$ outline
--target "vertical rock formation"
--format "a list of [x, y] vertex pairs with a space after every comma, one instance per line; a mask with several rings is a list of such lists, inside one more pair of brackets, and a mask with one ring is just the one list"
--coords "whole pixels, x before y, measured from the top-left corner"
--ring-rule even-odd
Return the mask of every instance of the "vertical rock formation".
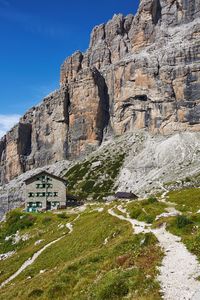
[[76, 157], [80, 156], [82, 152], [84, 153], [91, 152], [91, 150], [96, 148], [102, 142], [104, 129], [107, 127], [109, 119], [109, 101], [108, 97], [106, 84], [104, 79], [97, 69], [95, 68], [87, 68], [79, 72], [74, 81], [70, 82], [68, 89], [70, 102], [69, 109], [69, 130], [68, 135], [69, 155], [72, 157]]
[[88, 50], [84, 53], [77, 51], [63, 63], [61, 69], [60, 90], [45, 98], [41, 104], [27, 112], [17, 125], [0, 141], [0, 173], [1, 181], [9, 180], [27, 170], [68, 158], [76, 158], [86, 154], [99, 146], [107, 133], [120, 134], [138, 129], [145, 128], [153, 133], [169, 134], [174, 132], [187, 130], [200, 131], [200, 0], [141, 0], [137, 14], [128, 16], [116, 15], [106, 24], [101, 24], [93, 29]]
[[65, 90], [62, 89], [45, 98], [42, 104], [29, 110], [20, 120], [19, 124], [14, 127], [0, 142], [0, 163], [1, 161], [0, 171], [1, 181], [8, 181], [25, 171], [61, 160], [66, 158], [68, 151], [67, 147], [68, 135], [67, 136], [68, 128], [68, 121], [67, 117], [68, 103], [68, 96]]

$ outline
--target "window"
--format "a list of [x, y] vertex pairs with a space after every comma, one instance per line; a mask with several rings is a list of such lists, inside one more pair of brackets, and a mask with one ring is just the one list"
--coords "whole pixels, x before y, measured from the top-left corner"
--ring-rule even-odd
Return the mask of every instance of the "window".
[[36, 184], [36, 188], [39, 188], [37, 189], [41, 188], [45, 188], [47, 185], [47, 187], [49, 186], [44, 183], [40, 184]]
[[58, 207], [60, 204], [60, 202], [54, 202], [56, 201], [52, 202], [52, 207]]
[[30, 192], [28, 193], [28, 197], [34, 197], [34, 193]]
[[54, 192], [54, 197], [57, 197], [58, 196], [58, 192]]
[[43, 180], [43, 176], [39, 176], [41, 177], [37, 177], [38, 182], [39, 181], [42, 181]]
[[52, 192], [48, 192], [47, 195], [48, 197], [52, 197], [53, 195], [53, 193]]
[[43, 195], [43, 193], [36, 193], [36, 197], [42, 197]]

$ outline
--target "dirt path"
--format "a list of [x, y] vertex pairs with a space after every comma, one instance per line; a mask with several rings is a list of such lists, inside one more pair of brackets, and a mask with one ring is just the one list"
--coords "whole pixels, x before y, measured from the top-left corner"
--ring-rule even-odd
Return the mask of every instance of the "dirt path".
[[[65, 237], [67, 235], [64, 235], [59, 238], [51, 242], [46, 245], [41, 249], [35, 253], [32, 257], [25, 261], [23, 264], [16, 272], [3, 282], [1, 283], [0, 288], [4, 287], [6, 284], [10, 282], [14, 279], [25, 270], [28, 266], [32, 265], [35, 261], [42, 253], [43, 252], [52, 245], [56, 243]], [[67, 223], [66, 226], [69, 229], [69, 233], [67, 234], [71, 234], [73, 230], [73, 227], [72, 223], [74, 223], [80, 216], [79, 214], [71, 223]]]
[[[107, 210], [111, 215], [116, 217], [122, 220], [125, 220], [131, 223], [135, 234], [141, 233], [152, 232], [157, 238], [165, 254], [162, 264], [160, 268], [160, 275], [157, 277], [161, 285], [161, 291], [163, 294], [163, 299], [168, 300], [200, 300], [200, 282], [196, 279], [200, 274], [200, 266], [195, 256], [190, 253], [186, 248], [180, 241], [180, 238], [166, 231], [164, 227], [157, 229], [151, 229], [148, 224], [132, 219], [127, 215], [127, 217], [122, 216], [117, 214], [111, 209]], [[124, 209], [123, 211], [119, 205], [118, 209], [124, 213]]]
[[80, 215], [79, 215], [71, 222], [66, 224], [66, 226], [69, 230], [69, 234], [71, 234], [73, 231], [73, 223], [77, 220], [79, 219]]

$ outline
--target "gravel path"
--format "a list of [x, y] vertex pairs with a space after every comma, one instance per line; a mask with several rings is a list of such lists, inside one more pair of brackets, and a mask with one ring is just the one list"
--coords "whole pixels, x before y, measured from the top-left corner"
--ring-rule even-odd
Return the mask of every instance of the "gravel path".
[[[180, 241], [180, 237], [178, 237], [166, 231], [164, 227], [157, 229], [151, 229], [146, 223], [142, 222], [132, 219], [127, 215], [127, 217], [122, 216], [117, 214], [111, 209], [107, 210], [111, 215], [116, 217], [122, 220], [125, 220], [131, 223], [135, 234], [151, 232], [156, 236], [165, 254], [162, 264], [160, 268], [160, 275], [157, 277], [161, 285], [161, 290], [163, 295], [163, 299], [168, 300], [200, 300], [200, 282], [196, 279], [200, 274], [200, 266], [195, 256], [190, 253], [186, 248]], [[124, 213], [124, 208], [123, 210], [119, 205], [118, 210]]]
[[78, 215], [71, 223], [67, 223], [66, 225], [66, 229], [67, 227], [69, 229], [69, 233], [70, 235], [73, 231], [73, 223], [77, 220], [79, 219], [80, 215]]

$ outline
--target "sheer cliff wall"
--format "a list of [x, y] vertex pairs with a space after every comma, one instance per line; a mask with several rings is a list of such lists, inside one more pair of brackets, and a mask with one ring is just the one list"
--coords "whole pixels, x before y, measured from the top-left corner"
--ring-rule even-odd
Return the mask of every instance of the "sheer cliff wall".
[[137, 14], [128, 16], [116, 15], [106, 24], [102, 24], [93, 29], [88, 50], [84, 53], [78, 51], [66, 60], [61, 67], [60, 89], [44, 99], [40, 105], [31, 109], [22, 117], [20, 121], [0, 142], [0, 174], [1, 182], [7, 181], [28, 170], [65, 159], [73, 159], [85, 155], [98, 147], [104, 139], [112, 135], [120, 135], [126, 132], [144, 128], [154, 134], [171, 134], [178, 131], [200, 131], [200, 0], [142, 0], [140, 4]]

